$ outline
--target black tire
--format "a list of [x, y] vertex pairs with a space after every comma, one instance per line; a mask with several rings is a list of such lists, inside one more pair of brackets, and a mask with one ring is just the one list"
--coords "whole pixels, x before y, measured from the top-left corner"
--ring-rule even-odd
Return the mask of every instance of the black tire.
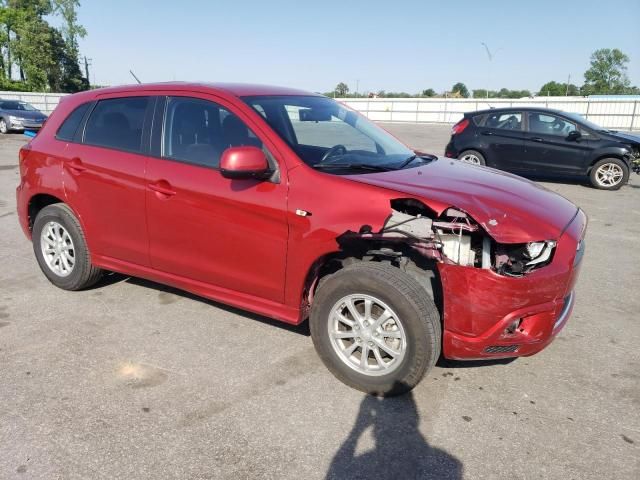
[[[39, 265], [43, 273], [53, 284], [62, 289], [75, 291], [85, 289], [95, 284], [101, 278], [102, 270], [92, 265], [84, 234], [78, 220], [70, 208], [65, 203], [56, 203], [43, 208], [37, 215], [35, 219], [32, 234], [32, 240], [34, 252]], [[52, 221], [57, 222], [67, 231], [73, 243], [75, 263], [68, 276], [60, 276], [51, 269], [44, 258], [41, 246], [41, 232]]]
[[[478, 164], [484, 166], [486, 165], [486, 161], [484, 156], [479, 152], [475, 150], [464, 150], [458, 157], [458, 159], [461, 160], [466, 156], [471, 156], [471, 155], [476, 157], [479, 163], [477, 163]], [[472, 162], [467, 162], [470, 163], [475, 164], [477, 164]]]
[[[323, 279], [315, 295], [310, 316], [310, 329], [316, 351], [329, 370], [342, 382], [354, 388], [373, 395], [392, 396], [404, 393], [412, 389], [435, 364], [440, 354], [441, 344], [441, 329], [438, 311], [433, 301], [422, 286], [411, 276], [388, 264], [375, 262], [356, 262]], [[333, 346], [329, 333], [330, 314], [335, 304], [346, 296], [353, 294], [364, 294], [380, 299], [395, 311], [406, 334], [406, 348], [403, 359], [391, 373], [375, 376], [364, 374], [347, 365], [339, 356]]]
[[9, 133], [9, 129], [8, 124], [7, 124], [5, 119], [4, 118], [0, 118], [0, 134], [5, 134]]
[[[589, 178], [592, 185], [596, 188], [606, 190], [617, 190], [627, 183], [630, 174], [628, 166], [621, 160], [616, 158], [604, 158], [595, 163], [590, 172]], [[616, 183], [611, 185], [604, 184], [600, 179], [598, 173], [600, 168], [608, 165], [616, 166], [622, 170], [622, 175]]]

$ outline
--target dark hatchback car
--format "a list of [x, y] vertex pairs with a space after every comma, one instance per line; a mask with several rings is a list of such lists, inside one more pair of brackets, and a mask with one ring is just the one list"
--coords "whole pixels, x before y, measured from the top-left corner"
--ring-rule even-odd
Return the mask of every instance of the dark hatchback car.
[[0, 99], [0, 133], [5, 134], [11, 131], [39, 130], [47, 119], [46, 115], [28, 103], [23, 101], [15, 100]]
[[463, 119], [453, 126], [451, 139], [446, 148], [445, 156], [452, 158], [457, 158], [468, 163], [488, 166], [524, 175], [561, 176], [588, 176], [593, 187], [609, 190], [616, 190], [626, 183], [631, 171], [640, 172], [640, 136], [605, 129], [576, 114], [541, 108], [504, 108], [465, 113]]

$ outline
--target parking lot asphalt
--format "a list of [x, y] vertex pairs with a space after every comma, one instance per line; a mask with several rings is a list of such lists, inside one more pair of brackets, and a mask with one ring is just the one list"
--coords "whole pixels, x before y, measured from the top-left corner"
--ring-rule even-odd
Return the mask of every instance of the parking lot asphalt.
[[[51, 285], [39, 271], [30, 245], [19, 228], [15, 208], [15, 187], [18, 182], [17, 152], [24, 139], [20, 134], [0, 137], [0, 479], [68, 479], [263, 478], [286, 479], [356, 478], [517, 479], [640, 479], [640, 177], [633, 175], [630, 184], [617, 192], [599, 191], [579, 183], [547, 182], [542, 184], [579, 204], [591, 218], [574, 314], [555, 342], [537, 356], [494, 364], [441, 362], [409, 396], [382, 400], [366, 396], [337, 382], [318, 360], [305, 326], [294, 328], [143, 280], [113, 274], [87, 292], [65, 292]], [[386, 127], [411, 146], [441, 154], [448, 138], [449, 126], [391, 125]]]

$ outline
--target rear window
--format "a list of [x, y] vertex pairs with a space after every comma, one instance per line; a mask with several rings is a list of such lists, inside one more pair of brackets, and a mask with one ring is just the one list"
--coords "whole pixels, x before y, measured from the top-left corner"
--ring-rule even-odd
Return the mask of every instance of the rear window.
[[56, 133], [56, 139], [67, 141], [72, 141], [85, 114], [91, 104], [90, 102], [79, 106], [68, 115]]
[[142, 133], [145, 114], [150, 101], [149, 97], [130, 97], [100, 100], [89, 116], [85, 130], [84, 143], [138, 153], [142, 151]]

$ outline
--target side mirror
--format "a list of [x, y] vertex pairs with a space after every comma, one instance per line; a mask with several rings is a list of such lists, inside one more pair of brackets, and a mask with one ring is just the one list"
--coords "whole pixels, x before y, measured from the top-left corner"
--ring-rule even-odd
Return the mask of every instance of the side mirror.
[[581, 134], [578, 130], [574, 130], [570, 132], [569, 132], [566, 138], [567, 140], [571, 141], [575, 141], [579, 139], [582, 135]]
[[223, 177], [233, 179], [247, 179], [251, 178], [258, 179], [266, 179], [272, 174], [266, 156], [262, 150], [253, 146], [241, 146], [239, 147], [230, 147], [223, 152], [220, 162], [220, 170]]

